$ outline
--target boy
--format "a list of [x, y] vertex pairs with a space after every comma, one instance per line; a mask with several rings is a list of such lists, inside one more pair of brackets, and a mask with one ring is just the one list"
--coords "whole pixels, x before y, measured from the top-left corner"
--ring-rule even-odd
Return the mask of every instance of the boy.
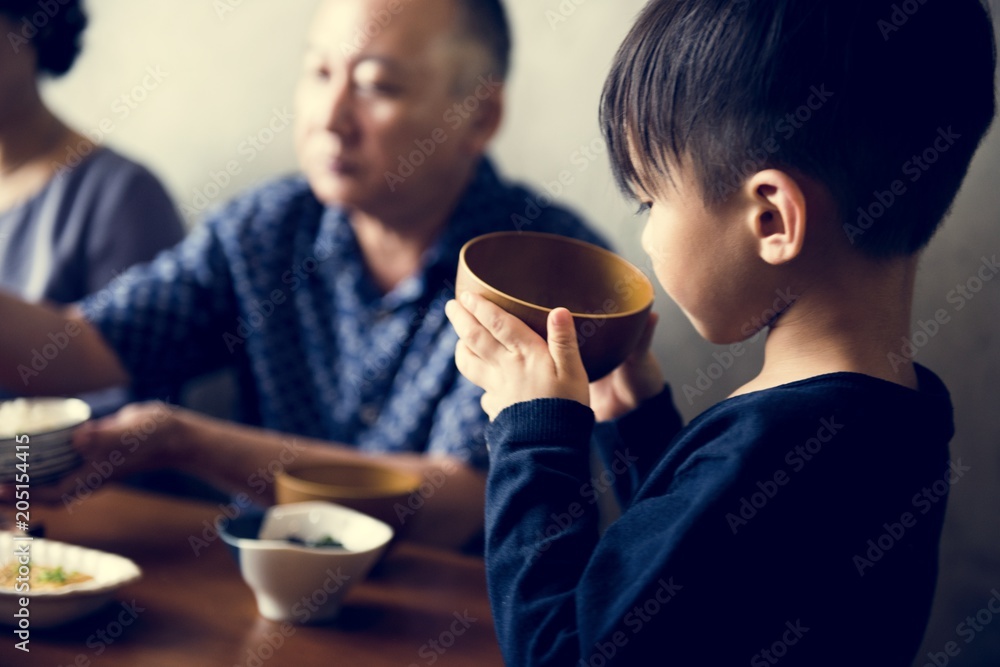
[[[719, 344], [737, 342], [769, 327], [760, 375], [683, 428], [649, 352], [653, 318], [639, 350], [615, 373], [588, 388], [569, 312], [556, 309], [549, 318], [547, 343], [517, 320], [482, 299], [463, 295], [446, 310], [461, 338], [455, 356], [460, 372], [484, 389], [492, 460], [487, 489], [487, 576], [498, 636], [508, 665], [544, 665], [910, 665], [926, 626], [937, 576], [937, 552], [945, 504], [938, 490], [952, 479], [947, 446], [953, 431], [950, 398], [940, 380], [898, 350], [908, 332], [917, 256], [943, 218], [994, 115], [995, 46], [989, 14], [978, 0], [895, 3], [867, 0], [655, 0], [646, 7], [618, 54], [603, 95], [602, 122], [620, 184], [651, 210], [643, 242], [661, 284], [706, 339]], [[595, 422], [608, 422], [614, 438], [598, 438], [608, 466], [617, 472], [623, 515], [599, 537], [596, 505], [589, 502], [588, 446]]]

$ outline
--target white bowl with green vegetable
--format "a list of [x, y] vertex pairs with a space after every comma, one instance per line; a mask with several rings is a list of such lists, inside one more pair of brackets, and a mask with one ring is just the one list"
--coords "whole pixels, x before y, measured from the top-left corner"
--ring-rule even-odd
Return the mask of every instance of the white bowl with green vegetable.
[[304, 624], [328, 621], [339, 613], [345, 595], [353, 585], [363, 580], [382, 555], [392, 538], [393, 530], [386, 524], [359, 512], [328, 502], [315, 501], [273, 506], [261, 516], [243, 516], [233, 520], [222, 519], [216, 524], [222, 539], [236, 551], [242, 576], [255, 595], [260, 614], [270, 620]]
[[[95, 611], [111, 600], [118, 589], [141, 578], [141, 570], [134, 562], [125, 557], [97, 550], [46, 539], [20, 540], [23, 536], [0, 531], [0, 623], [17, 626], [26, 613], [31, 628], [43, 628], [55, 626], [78, 619]], [[22, 599], [28, 599], [28, 605], [22, 604]]]

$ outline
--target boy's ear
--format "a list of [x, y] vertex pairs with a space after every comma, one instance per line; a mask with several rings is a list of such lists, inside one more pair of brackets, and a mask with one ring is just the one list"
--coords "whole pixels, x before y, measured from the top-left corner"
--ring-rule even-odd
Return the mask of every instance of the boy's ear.
[[771, 265], [785, 264], [800, 255], [805, 240], [807, 211], [805, 195], [797, 180], [786, 172], [770, 168], [754, 174], [747, 182], [746, 190], [751, 199], [748, 221], [754, 238], [758, 244], [760, 257]]

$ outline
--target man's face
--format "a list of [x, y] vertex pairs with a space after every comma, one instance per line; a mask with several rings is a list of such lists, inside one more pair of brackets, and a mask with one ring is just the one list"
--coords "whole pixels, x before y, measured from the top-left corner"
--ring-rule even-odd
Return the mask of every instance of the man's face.
[[338, 204], [374, 215], [404, 211], [432, 198], [442, 183], [453, 183], [467, 174], [488, 141], [473, 116], [464, 118], [452, 110], [468, 93], [457, 93], [462, 64], [481, 56], [475, 47], [461, 46], [454, 38], [458, 17], [454, 0], [326, 0], [310, 29], [296, 101], [296, 145], [300, 164], [318, 198], [326, 204]]

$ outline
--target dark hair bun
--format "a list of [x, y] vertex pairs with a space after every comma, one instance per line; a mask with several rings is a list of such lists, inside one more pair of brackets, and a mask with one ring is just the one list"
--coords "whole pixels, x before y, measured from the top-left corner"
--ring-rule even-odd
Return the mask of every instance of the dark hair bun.
[[43, 2], [28, 0], [0, 0], [0, 14], [6, 15], [15, 25], [15, 33], [30, 40], [37, 53], [39, 72], [59, 76], [69, 71], [81, 50], [81, 36], [87, 24], [87, 18], [82, 6], [83, 0], [50, 0]]

